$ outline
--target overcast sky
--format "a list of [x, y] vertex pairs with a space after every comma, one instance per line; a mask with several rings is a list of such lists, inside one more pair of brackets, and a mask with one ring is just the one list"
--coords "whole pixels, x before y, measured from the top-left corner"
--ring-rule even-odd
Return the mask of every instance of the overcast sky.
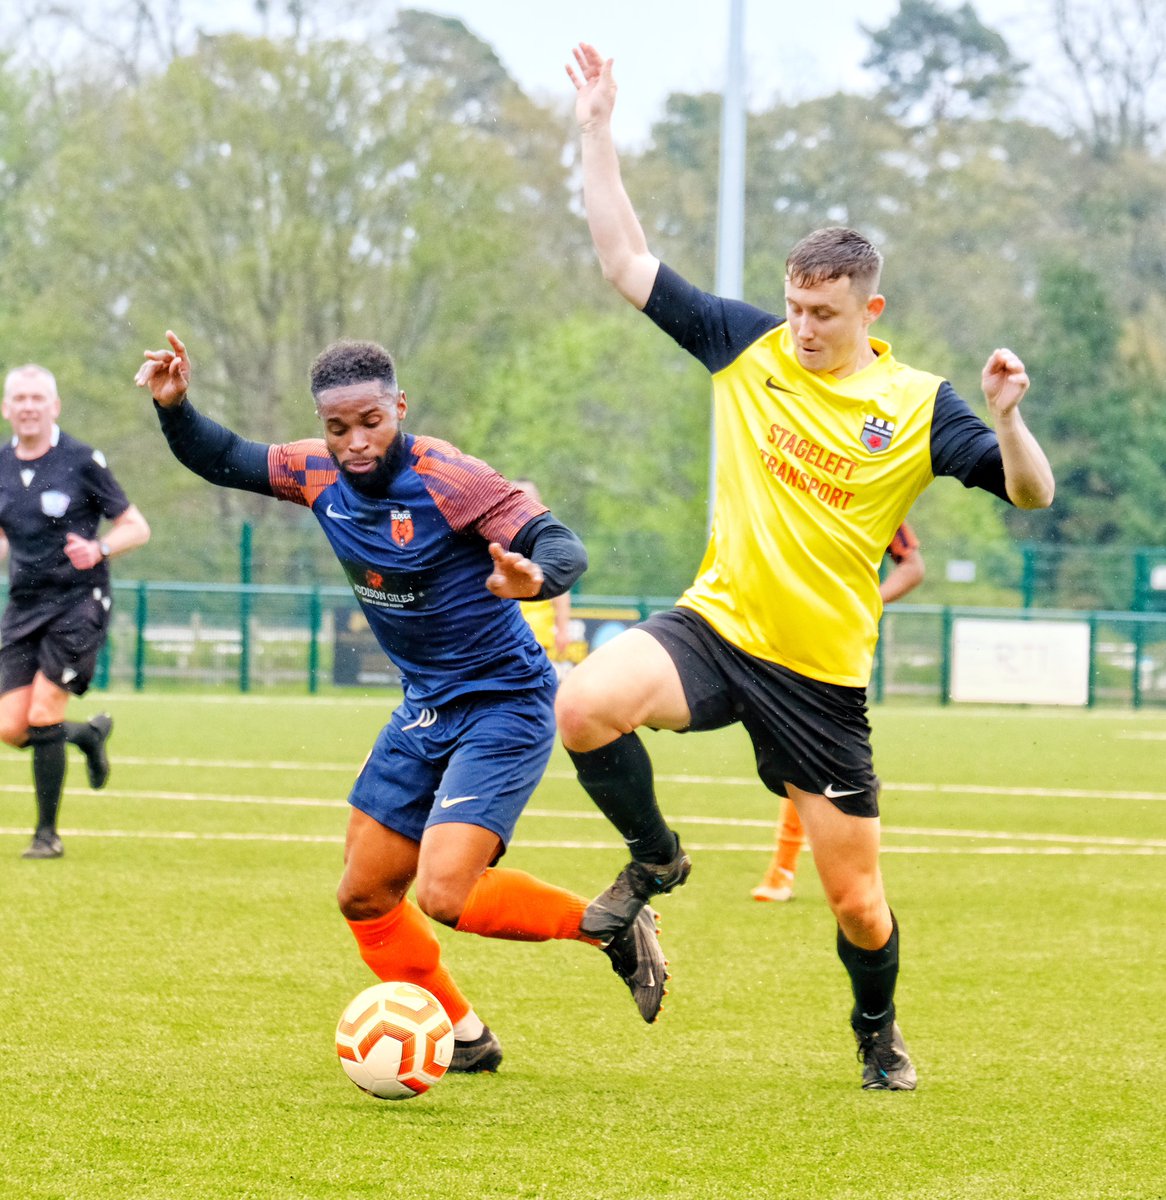
[[[448, 0], [431, 3], [415, 0], [411, 6], [459, 18], [494, 50], [525, 91], [537, 96], [570, 94], [564, 68], [573, 44], [586, 39], [615, 61], [619, 93], [616, 133], [623, 142], [642, 140], [670, 92], [720, 91], [723, 85], [727, 61], [730, 0], [596, 0], [570, 5], [553, 0]], [[899, 10], [898, 0], [744, 0], [747, 94], [751, 108], [775, 99], [794, 100], [844, 89], [861, 90], [866, 81], [860, 65], [870, 46], [858, 23], [879, 29]], [[1049, 0], [972, 0], [980, 19], [1006, 37], [1014, 53], [1023, 59]]]
[[[584, 39], [615, 60], [619, 95], [615, 135], [622, 144], [643, 142], [670, 92], [721, 91], [727, 65], [730, 0], [589, 0], [585, 3], [565, 3], [557, 0], [416, 0], [402, 5], [389, 0], [365, 0], [358, 9], [382, 25], [399, 8], [412, 7], [458, 18], [493, 49], [524, 91], [538, 99], [571, 95], [564, 68], [574, 44]], [[868, 82], [860, 65], [870, 46], [858, 23], [882, 28], [898, 10], [898, 0], [744, 0], [747, 101], [754, 108], [778, 99], [794, 101], [843, 89], [861, 91]], [[1050, 0], [971, 0], [980, 20], [1004, 35], [1018, 58], [1031, 58], [1035, 30], [1046, 24]], [[213, 14], [212, 25], [256, 25], [251, 0], [195, 0], [193, 8]], [[950, 8], [963, 0], [945, 0]]]

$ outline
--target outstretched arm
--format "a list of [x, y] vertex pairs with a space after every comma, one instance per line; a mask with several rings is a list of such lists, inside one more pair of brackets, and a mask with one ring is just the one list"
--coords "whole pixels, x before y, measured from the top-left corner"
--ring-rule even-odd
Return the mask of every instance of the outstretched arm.
[[982, 385], [1000, 447], [1008, 496], [1012, 503], [1023, 509], [1047, 508], [1052, 504], [1055, 489], [1054, 477], [1046, 456], [1020, 416], [1019, 405], [1030, 384], [1023, 362], [1009, 349], [996, 349], [989, 358], [982, 372]]
[[244, 439], [198, 412], [186, 398], [192, 371], [185, 346], [173, 331], [166, 331], [170, 348], [145, 352], [145, 361], [135, 375], [136, 386], [148, 388], [153, 396], [164, 435], [173, 454], [184, 465], [211, 483], [273, 496], [268, 463], [269, 445]]
[[611, 119], [617, 90], [612, 71], [612, 59], [604, 60], [593, 46], [582, 42], [573, 52], [578, 71], [568, 65], [567, 72], [577, 90], [575, 110], [581, 133], [584, 202], [589, 228], [605, 277], [630, 303], [643, 310], [651, 294], [660, 261], [649, 252], [644, 232], [624, 188], [611, 129]]

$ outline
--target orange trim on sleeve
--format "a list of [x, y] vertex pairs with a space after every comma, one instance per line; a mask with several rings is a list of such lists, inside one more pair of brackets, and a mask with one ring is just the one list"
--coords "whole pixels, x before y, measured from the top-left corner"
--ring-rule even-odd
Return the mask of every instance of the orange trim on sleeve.
[[282, 500], [311, 507], [322, 492], [337, 479], [338, 470], [322, 439], [304, 439], [291, 443], [270, 446], [268, 453], [269, 478], [274, 494]]
[[896, 531], [891, 543], [887, 550], [888, 555], [897, 563], [901, 562], [919, 549], [920, 542], [907, 522], [903, 522]]

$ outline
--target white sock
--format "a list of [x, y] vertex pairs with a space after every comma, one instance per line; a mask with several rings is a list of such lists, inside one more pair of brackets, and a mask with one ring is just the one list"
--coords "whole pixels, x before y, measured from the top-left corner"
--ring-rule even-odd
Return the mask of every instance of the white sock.
[[471, 1042], [477, 1040], [481, 1035], [485, 1027], [484, 1023], [475, 1011], [471, 1008], [464, 1017], [455, 1024], [453, 1030], [456, 1041], [465, 1042]]

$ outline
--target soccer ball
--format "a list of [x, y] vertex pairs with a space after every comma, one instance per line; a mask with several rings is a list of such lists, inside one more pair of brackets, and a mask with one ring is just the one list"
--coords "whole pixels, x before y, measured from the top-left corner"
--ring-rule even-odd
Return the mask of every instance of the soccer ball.
[[452, 1025], [439, 1000], [425, 988], [409, 982], [382, 982], [365, 989], [347, 1005], [336, 1027], [336, 1049], [342, 1068], [357, 1086], [377, 1098], [397, 1100], [421, 1095], [442, 1078], [449, 1066], [455, 1045]]

